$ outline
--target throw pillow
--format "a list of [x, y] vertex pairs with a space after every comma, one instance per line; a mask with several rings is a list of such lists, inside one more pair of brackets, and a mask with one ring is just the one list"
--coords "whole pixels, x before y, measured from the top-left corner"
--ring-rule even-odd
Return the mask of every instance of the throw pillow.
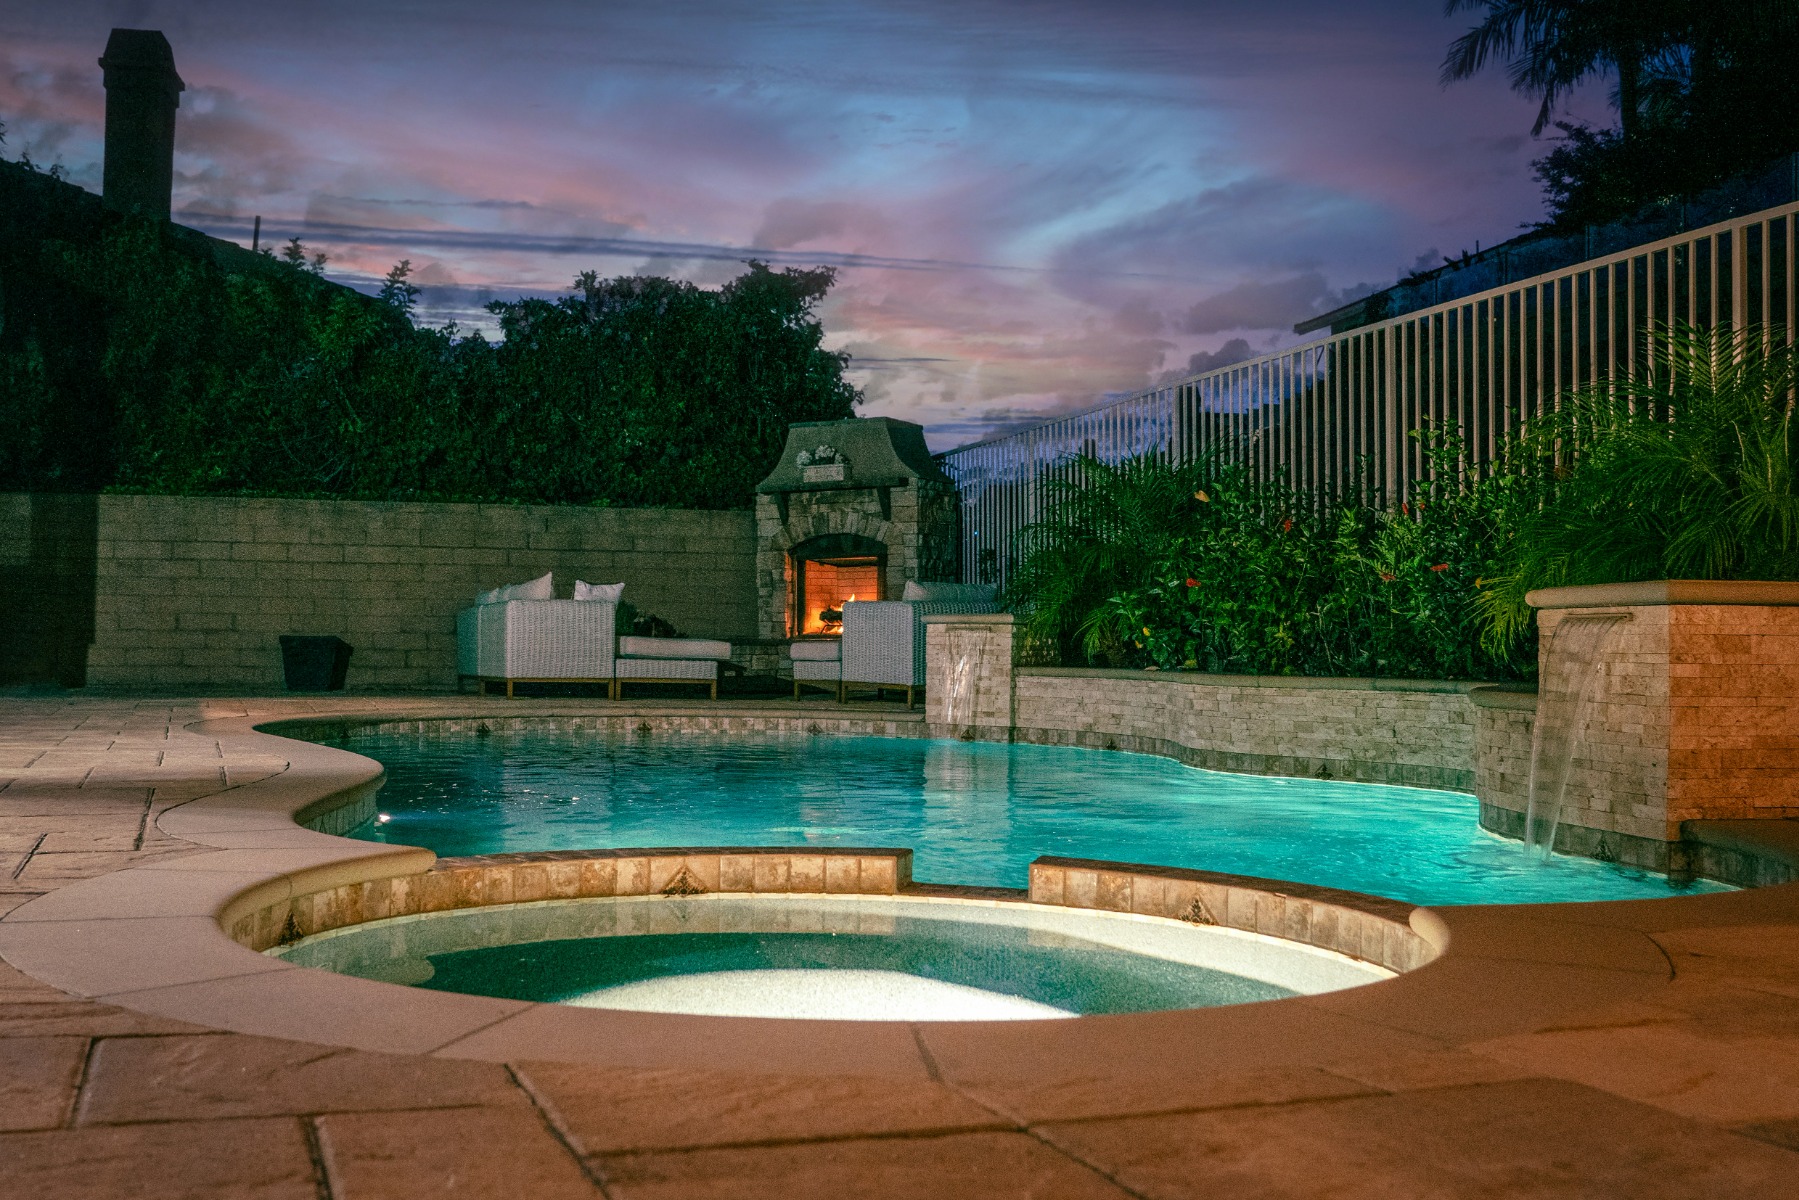
[[553, 572], [527, 582], [503, 586], [481, 594], [476, 599], [477, 604], [501, 603], [512, 600], [554, 600]]
[[621, 582], [612, 584], [591, 584], [578, 579], [574, 584], [573, 599], [579, 601], [611, 602], [615, 603], [620, 600], [625, 584]]

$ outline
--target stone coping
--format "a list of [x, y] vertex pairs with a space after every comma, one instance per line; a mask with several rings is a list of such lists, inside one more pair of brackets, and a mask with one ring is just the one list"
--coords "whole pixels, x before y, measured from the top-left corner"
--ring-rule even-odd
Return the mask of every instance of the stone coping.
[[1540, 609], [1589, 608], [1618, 606], [1715, 605], [1799, 606], [1799, 582], [1755, 581], [1656, 580], [1630, 583], [1574, 586], [1533, 590], [1526, 594], [1526, 603]]
[[[866, 1023], [701, 1017], [580, 1009], [406, 988], [292, 966], [231, 939], [222, 924], [311, 895], [436, 872], [430, 850], [354, 842], [296, 825], [296, 813], [336, 810], [363, 800], [382, 777], [380, 765], [358, 755], [260, 732], [252, 716], [189, 725], [228, 758], [272, 755], [281, 769], [166, 810], [156, 823], [164, 833], [192, 844], [194, 851], [63, 885], [0, 918], [0, 953], [17, 968], [59, 989], [130, 1010], [238, 1032], [372, 1050], [494, 1061], [543, 1060], [616, 1065], [929, 1079], [944, 1070], [1048, 1086], [1079, 1086], [1083, 1078], [1147, 1076], [1165, 1068], [1171, 1047], [1231, 1043], [1238, 1068], [1275, 1070], [1306, 1064], [1321, 1055], [1437, 1049], [1532, 1030], [1595, 1004], [1627, 1005], [1655, 995], [1671, 978], [1669, 962], [1650, 934], [1670, 923], [1752, 923], [1763, 913], [1791, 916], [1799, 890], [1786, 888], [1669, 900], [1412, 910], [1405, 923], [1437, 953], [1425, 965], [1390, 980], [1340, 992], [1237, 1007], [1100, 1016], [1053, 1022], [973, 1022], [875, 1028]], [[1157, 868], [1129, 868], [1133, 904], [1140, 879], [1181, 881]], [[1336, 904], [1300, 885], [1274, 885], [1281, 897]], [[347, 706], [332, 719], [362, 719], [370, 714]], [[473, 700], [463, 713], [492, 711]]]
[[939, 624], [1012, 625], [1016, 619], [1014, 614], [1005, 612], [997, 613], [967, 613], [963, 614], [947, 613], [928, 614], [919, 618], [921, 623], [927, 625]]
[[1534, 713], [1538, 705], [1538, 692], [1536, 688], [1525, 685], [1482, 685], [1470, 689], [1467, 694], [1471, 703], [1480, 708]]
[[1347, 677], [1228, 675], [1181, 671], [1162, 671], [1146, 669], [1018, 667], [1017, 676], [1107, 679], [1242, 688], [1281, 688], [1288, 689], [1442, 693], [1446, 694], [1467, 693], [1482, 687], [1497, 686], [1476, 681], [1458, 681]]
[[1162, 917], [1256, 933], [1344, 954], [1398, 972], [1412, 971], [1434, 959], [1448, 942], [1441, 924], [1422, 915], [1427, 911], [1407, 903], [1330, 888], [1222, 873], [1050, 856], [1037, 859], [1030, 867], [1030, 899], [1036, 903]]
[[220, 924], [238, 944], [260, 951], [330, 930], [374, 920], [508, 904], [609, 897], [742, 894], [896, 895], [910, 885], [912, 852], [908, 849], [732, 847], [535, 852], [440, 858], [425, 872], [343, 883], [312, 892], [277, 898], [257, 894], [220, 912]]

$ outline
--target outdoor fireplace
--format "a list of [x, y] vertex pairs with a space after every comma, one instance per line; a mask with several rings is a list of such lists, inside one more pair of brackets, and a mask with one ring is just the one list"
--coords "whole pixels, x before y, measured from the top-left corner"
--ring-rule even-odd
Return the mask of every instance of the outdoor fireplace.
[[841, 605], [849, 600], [898, 599], [907, 581], [957, 579], [957, 510], [955, 488], [928, 453], [921, 426], [885, 417], [792, 425], [780, 462], [757, 489], [759, 633], [772, 641], [840, 635]]
[[886, 544], [854, 533], [839, 533], [810, 538], [789, 552], [790, 570], [789, 636], [835, 635], [841, 633], [842, 605], [847, 600], [879, 600], [884, 598], [882, 580], [887, 564]]

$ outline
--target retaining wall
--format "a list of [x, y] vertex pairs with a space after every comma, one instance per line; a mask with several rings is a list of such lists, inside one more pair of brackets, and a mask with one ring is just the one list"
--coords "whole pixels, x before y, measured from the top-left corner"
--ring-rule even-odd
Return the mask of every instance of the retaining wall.
[[[626, 581], [625, 599], [698, 637], [753, 638], [756, 622], [754, 517], [751, 512], [107, 495], [88, 498], [91, 554], [50, 553], [33, 531], [71, 524], [70, 497], [0, 495], [0, 566], [22, 591], [41, 585], [89, 606], [92, 643], [86, 654], [86, 682], [103, 686], [280, 689], [282, 681], [277, 637], [284, 633], [335, 634], [354, 645], [349, 686], [365, 690], [446, 689], [455, 685], [454, 614], [482, 590], [555, 571], [559, 595], [567, 595], [576, 577], [596, 582]], [[57, 636], [78, 656], [85, 633], [65, 613]]]
[[1474, 791], [1474, 711], [1467, 700], [1468, 684], [1430, 681], [1171, 675], [1154, 672], [1019, 668], [1014, 676], [1016, 738], [1023, 741], [1145, 751], [1168, 755], [1197, 766], [1244, 772], [1412, 785]]

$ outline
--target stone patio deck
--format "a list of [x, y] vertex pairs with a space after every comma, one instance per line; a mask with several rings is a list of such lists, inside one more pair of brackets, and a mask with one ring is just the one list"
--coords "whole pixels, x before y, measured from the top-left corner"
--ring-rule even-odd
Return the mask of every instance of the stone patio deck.
[[[1799, 1180], [1799, 885], [1726, 895], [1598, 905], [1444, 911], [1451, 951], [1410, 976], [1347, 993], [1192, 1014], [905, 1030], [906, 1063], [874, 1049], [899, 1031], [866, 1029], [869, 1056], [858, 1066], [855, 1029], [824, 1062], [798, 1037], [773, 1054], [765, 1038], [719, 1071], [681, 1046], [637, 1046], [634, 1065], [391, 1054], [220, 1031], [66, 993], [7, 965], [0, 972], [0, 1197], [334, 1197], [466, 1196], [759, 1197], [1736, 1197], [1793, 1195]], [[196, 722], [323, 713], [500, 714], [568, 712], [839, 717], [836, 705], [776, 701], [729, 704], [397, 698], [156, 699], [87, 696], [0, 699], [0, 915], [78, 881], [213, 850], [166, 834], [156, 822], [170, 808], [285, 772], [288, 760], [190, 731]]]

